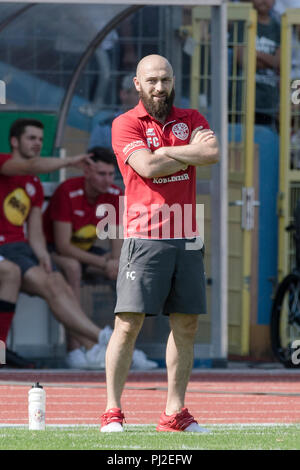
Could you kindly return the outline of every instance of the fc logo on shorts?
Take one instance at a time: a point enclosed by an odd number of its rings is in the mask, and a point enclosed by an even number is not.
[[[136,272],[134,271],[126,271],[126,279],[135,280],[136,276]]]

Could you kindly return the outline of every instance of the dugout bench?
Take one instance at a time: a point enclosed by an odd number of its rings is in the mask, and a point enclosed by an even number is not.
[[[57,321],[46,302],[41,298],[37,296],[31,296],[21,292],[19,296],[14,317],[7,341],[7,347],[23,357],[37,361],[37,366],[61,367],[65,367],[64,360],[66,353],[66,344],[65,329],[63,325]],[[90,317],[101,327],[109,324],[113,326],[115,295],[114,282],[106,279],[101,276],[87,276],[82,279],[82,288],[81,303],[84,311]],[[57,182],[42,182],[45,198],[45,203],[43,209],[45,209],[47,202],[55,190],[59,183]]]

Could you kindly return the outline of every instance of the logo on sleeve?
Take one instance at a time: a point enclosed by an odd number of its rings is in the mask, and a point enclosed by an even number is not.
[[[130,143],[123,148],[123,152],[126,156],[130,151],[132,151],[137,148],[141,148],[146,145],[144,143],[142,140],[138,140]]]
[[[181,140],[185,140],[188,138],[189,134],[189,130],[188,126],[184,123],[178,123],[174,125],[173,124],[172,130],[173,134],[179,139]]]
[[[34,185],[30,183],[26,183],[25,189],[27,193],[30,197],[33,197],[36,193],[36,189]]]

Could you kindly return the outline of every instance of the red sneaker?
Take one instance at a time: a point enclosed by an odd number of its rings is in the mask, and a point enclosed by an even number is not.
[[[182,411],[179,413],[175,413],[169,416],[167,416],[164,411],[160,418],[158,426],[156,428],[157,431],[172,432],[188,431],[191,432],[209,432],[206,428],[201,428],[193,416],[189,413],[187,408],[182,408]]]
[[[101,432],[122,432],[124,431],[123,424],[123,420],[125,420],[124,414],[122,413],[120,408],[112,408],[108,410],[101,416]]]

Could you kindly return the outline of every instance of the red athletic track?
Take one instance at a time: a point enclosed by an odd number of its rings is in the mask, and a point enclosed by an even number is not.
[[[240,423],[300,423],[300,370],[224,370],[204,370],[193,371],[186,396],[186,405],[191,413],[203,424]],[[46,413],[46,425],[70,424],[92,425],[99,424],[99,415],[104,411],[106,395],[104,372],[46,371],[27,371],[7,369],[0,369],[0,425],[28,424],[27,406],[28,390],[35,381],[39,381],[45,388],[47,396]],[[122,402],[127,424],[155,424],[164,408],[166,397],[166,371],[155,372],[131,372],[127,381]]]

